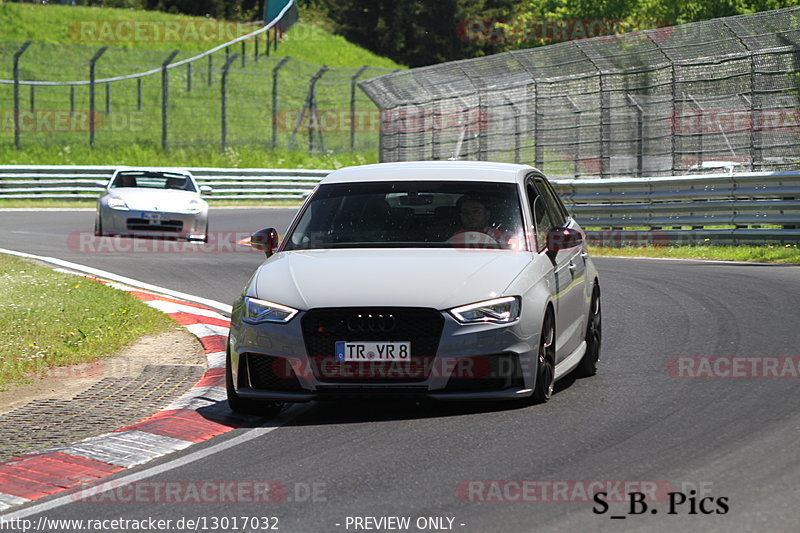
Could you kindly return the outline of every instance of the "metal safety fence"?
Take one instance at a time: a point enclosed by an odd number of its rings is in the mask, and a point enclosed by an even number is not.
[[[134,144],[159,146],[165,150],[184,147],[220,149],[242,146],[297,149],[314,153],[377,149],[379,121],[376,107],[356,85],[359,80],[392,72],[378,67],[330,68],[276,55],[277,45],[285,39],[314,39],[312,25],[295,25],[291,30],[282,15],[264,27],[216,21],[137,22],[133,21],[85,21],[70,28],[77,42],[90,42],[94,39],[119,40],[137,39],[163,42],[165,48],[180,44],[179,36],[198,38],[226,36],[231,40],[202,53],[81,45],[57,45],[39,42],[0,41],[0,144],[11,144],[18,148],[85,144],[101,148]]]
[[[12,166],[0,166],[0,200],[75,200],[96,199],[118,166]],[[213,168],[187,168],[199,184],[212,187],[213,193],[205,196],[208,201],[238,199],[244,200],[291,199],[301,200],[313,190],[322,178],[329,174],[330,170],[284,169],[235,169]]]
[[[682,174],[709,161],[733,161],[752,171],[798,168],[800,157],[800,6],[786,9],[562,43],[408,70],[359,83],[383,113],[380,149],[381,161],[395,161],[458,158],[529,163],[554,176],[658,176]]]
[[[754,242],[800,243],[800,171],[764,171],[766,172],[670,177],[624,178],[606,180],[588,179],[551,180],[575,217],[588,231],[593,243],[617,246],[632,244],[682,244],[711,241],[731,243]],[[289,199],[303,200],[331,170],[189,168],[199,183],[212,186],[214,192],[205,196],[212,204],[219,200],[244,199],[252,200]],[[95,199],[115,169],[110,166],[0,166],[0,199]]]

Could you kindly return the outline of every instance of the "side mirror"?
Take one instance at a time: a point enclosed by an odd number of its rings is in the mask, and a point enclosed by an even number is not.
[[[576,247],[581,245],[583,241],[582,234],[577,230],[569,228],[553,228],[548,232],[547,239],[547,244],[548,254],[553,256],[560,251]]]
[[[250,238],[250,245],[255,248],[264,252],[267,258],[275,253],[278,247],[279,241],[279,236],[277,230],[273,228],[265,228],[253,233]]]
[[[211,186],[205,185],[200,185],[199,190],[200,188],[200,193],[203,193],[210,194],[213,192],[213,188]]]

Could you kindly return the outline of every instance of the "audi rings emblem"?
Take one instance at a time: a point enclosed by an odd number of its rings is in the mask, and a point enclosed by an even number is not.
[[[394,315],[390,314],[354,314],[347,322],[347,329],[352,332],[388,332],[393,331],[396,327],[396,319]]]

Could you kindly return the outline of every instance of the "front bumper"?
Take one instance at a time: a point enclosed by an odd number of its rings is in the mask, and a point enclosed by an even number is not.
[[[123,210],[104,208],[101,215],[102,230],[105,235],[127,235],[149,237],[189,239],[204,239],[207,232],[207,212],[193,213],[195,214],[166,212],[161,211]],[[160,220],[150,220],[146,217],[158,216]]]
[[[533,347],[538,346],[538,337],[524,331],[520,322],[508,325],[481,324],[464,326],[445,313],[441,313],[443,323],[436,352],[428,357],[415,357],[413,363],[342,363],[335,360],[332,354],[309,354],[302,326],[303,312],[287,324],[266,324],[252,325],[242,321],[234,308],[229,345],[234,386],[239,396],[246,398],[292,402],[349,398],[428,398],[440,400],[487,400],[523,398],[532,394],[536,360]]]

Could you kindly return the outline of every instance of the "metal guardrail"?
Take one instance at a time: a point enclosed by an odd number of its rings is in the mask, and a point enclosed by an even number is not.
[[[555,186],[577,220],[585,227],[599,229],[589,233],[596,243],[616,245],[647,242],[688,244],[707,240],[719,243],[773,242],[800,243],[800,171],[734,173],[658,178],[584,179],[552,180]]]
[[[709,239],[715,242],[783,242],[796,243],[800,241],[800,171],[791,171],[721,174],[655,178],[584,179],[552,179],[553,183],[571,211],[584,227],[593,229],[588,234],[599,243],[616,244],[651,242],[688,243]],[[204,196],[210,201],[237,199],[303,199],[331,170],[189,168],[199,183],[213,187],[214,193]],[[95,199],[102,189],[96,182],[107,181],[116,167],[110,166],[0,166],[0,199]]]
[[[203,196],[209,201],[228,199],[302,199],[309,194],[321,179],[332,171],[327,170],[285,169],[232,169],[199,167],[186,169],[192,173],[199,184],[212,186],[214,193]],[[66,200],[95,199],[103,189],[98,182],[107,182],[118,166],[0,166],[0,199],[47,199]]]

